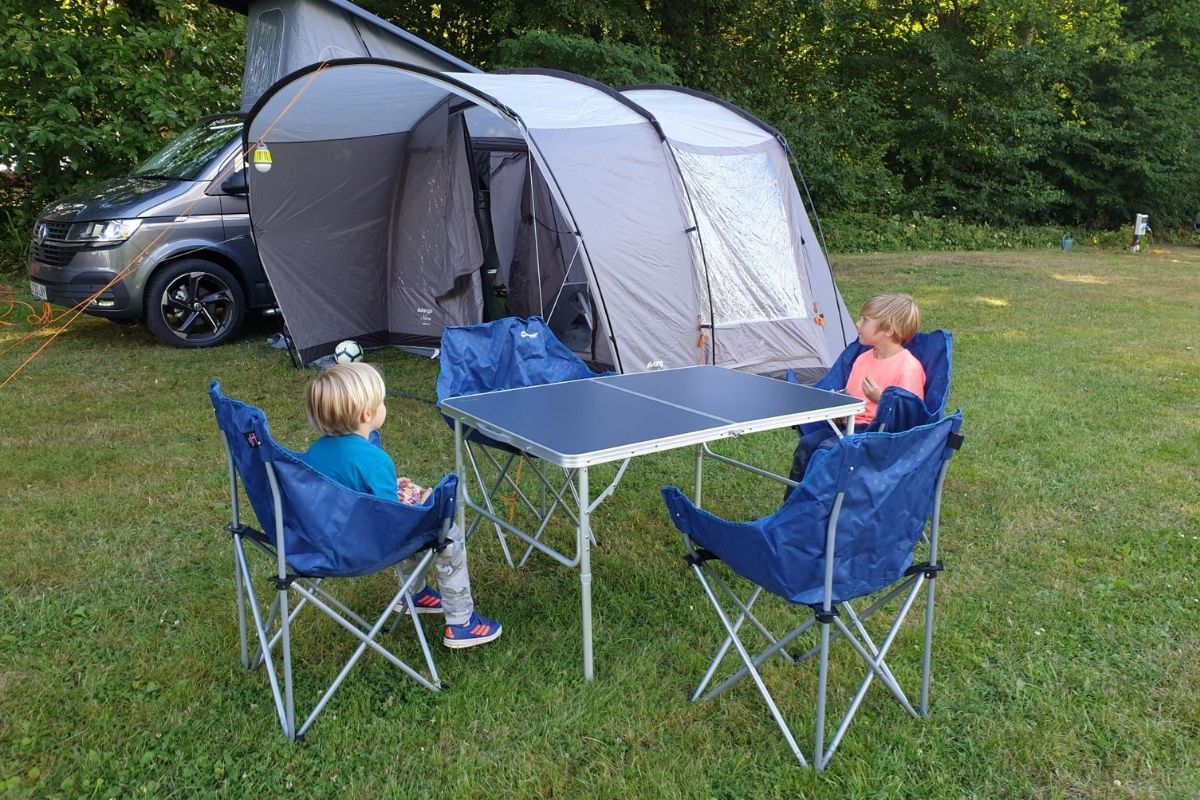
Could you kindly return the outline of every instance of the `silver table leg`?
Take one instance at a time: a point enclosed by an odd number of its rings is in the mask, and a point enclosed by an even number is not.
[[[456,493],[456,523],[461,535],[465,535],[466,528],[465,519],[466,502],[465,497],[465,482],[467,478],[465,471],[463,447],[464,449],[464,437],[463,422],[456,418],[454,424],[455,448],[455,466],[458,482]]]
[[[587,465],[578,469],[578,498],[579,506],[578,545],[580,556],[580,566],[584,659],[584,679],[590,681],[594,679],[592,613],[592,579],[590,557],[591,538],[589,500],[589,471]]]

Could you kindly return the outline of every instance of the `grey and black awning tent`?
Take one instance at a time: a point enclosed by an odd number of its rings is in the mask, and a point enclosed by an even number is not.
[[[395,62],[356,58],[298,70],[272,87],[250,111],[245,128],[246,144],[270,151],[269,171],[250,170],[250,211],[257,247],[293,337],[305,360],[327,353],[338,340],[354,338],[367,345],[435,345],[444,327],[482,321],[486,297],[499,284],[507,288],[508,313],[542,316],[561,325],[564,341],[590,361],[627,372],[708,362],[767,374],[789,368],[814,376],[830,365],[855,333],[801,199],[779,133],[740,110],[706,95],[666,86],[614,90],[584,78],[557,72],[446,73]]]

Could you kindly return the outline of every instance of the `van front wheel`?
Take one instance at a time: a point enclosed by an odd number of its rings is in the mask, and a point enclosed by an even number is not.
[[[147,323],[153,333],[167,345],[184,348],[201,348],[224,344],[237,334],[245,315],[246,305],[243,291],[238,281],[228,270],[212,262],[196,259],[187,259],[167,265],[154,274],[147,287],[145,295],[145,314]]]

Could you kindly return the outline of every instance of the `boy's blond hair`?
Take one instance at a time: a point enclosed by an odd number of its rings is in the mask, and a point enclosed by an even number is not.
[[[310,382],[307,391],[307,414],[310,422],[320,433],[328,435],[342,435],[355,432],[362,419],[363,411],[374,411],[384,402],[386,391],[382,376],[376,368],[363,362],[337,364],[325,369]]]
[[[862,307],[861,316],[871,318],[883,326],[891,329],[901,344],[907,343],[919,331],[921,321],[919,309],[913,297],[907,294],[894,293],[876,295],[869,298]]]

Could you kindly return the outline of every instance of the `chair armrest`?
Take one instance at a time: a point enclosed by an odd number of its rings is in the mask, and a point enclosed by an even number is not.
[[[803,558],[792,552],[782,559],[779,552],[778,531],[772,531],[773,522],[782,512],[747,522],[728,521],[695,507],[677,487],[664,487],[662,493],[673,523],[697,545],[713,554],[737,574],[792,602],[811,602],[818,582],[796,569],[797,562],[807,566],[809,573],[820,567],[821,561],[817,557],[823,546],[823,538],[819,535],[812,540],[813,553]]]
[[[935,421],[937,416],[929,411],[923,400],[908,390],[894,386],[886,388],[881,395],[875,418],[867,429],[868,431],[884,430],[890,432],[900,432]]]

